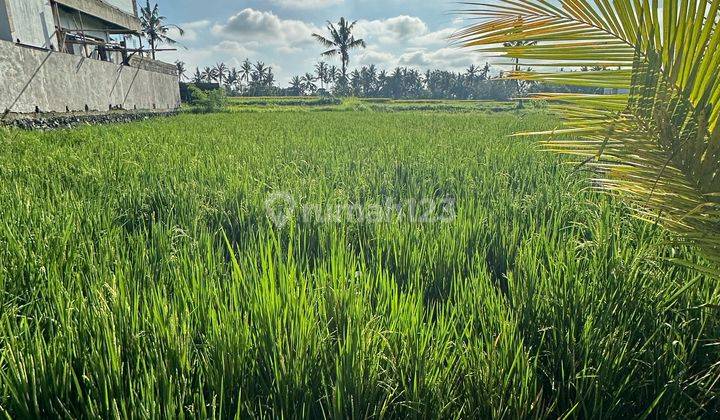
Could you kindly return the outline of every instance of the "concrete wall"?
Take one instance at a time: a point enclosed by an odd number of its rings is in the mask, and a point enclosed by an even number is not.
[[[47,48],[55,44],[54,31],[55,33],[54,20],[52,10],[49,0],[5,0],[7,14],[13,42],[19,40],[21,43],[38,47]]]
[[[56,0],[57,3],[99,18],[124,28],[135,30],[140,30],[140,21],[135,15],[130,0],[123,1],[119,0],[113,0],[112,2],[100,0]],[[114,5],[116,3],[123,8],[119,8]],[[128,7],[125,3],[130,3]]]
[[[9,25],[9,22],[7,10],[6,0],[0,0],[0,40],[12,41],[11,29]]]
[[[133,15],[135,14],[134,6],[133,1],[135,0],[103,0],[110,5],[126,13]]]
[[[91,16],[85,15],[81,16],[81,12],[74,10],[63,8],[59,8],[58,14],[60,26],[65,29],[75,30],[82,29],[86,35],[105,40],[107,42],[109,39],[106,31],[108,24],[101,20]],[[64,52],[74,51],[75,54],[84,55],[84,46],[77,44],[66,44]],[[86,48],[91,52],[95,47],[90,45]]]
[[[15,113],[34,113],[37,107],[41,112],[85,111],[87,107],[91,111],[106,111],[111,108],[158,110],[173,110],[180,106],[179,88],[177,76],[144,70],[52,51],[43,51],[18,46],[6,41],[0,41],[0,75],[4,76],[0,88],[0,114],[5,110]]]

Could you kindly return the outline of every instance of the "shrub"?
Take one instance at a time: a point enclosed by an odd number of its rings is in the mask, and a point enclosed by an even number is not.
[[[227,105],[227,97],[225,91],[221,89],[217,89],[209,91],[204,91],[195,86],[189,86],[190,98],[189,104],[193,107],[192,111],[198,113],[211,113],[223,111]]]
[[[193,106],[197,105],[200,101],[207,100],[207,95],[204,91],[193,84],[188,85],[189,99],[188,103]]]

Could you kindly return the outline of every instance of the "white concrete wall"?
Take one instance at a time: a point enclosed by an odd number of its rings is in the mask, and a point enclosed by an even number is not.
[[[41,112],[50,112],[83,111],[87,108],[92,111],[106,111],[113,107],[121,107],[128,110],[172,110],[180,107],[180,100],[177,76],[144,70],[52,51],[41,51],[15,45],[10,42],[0,41],[0,74],[3,80],[0,84],[0,114],[5,110],[16,113],[33,113],[37,107]]]
[[[106,3],[119,9],[128,14],[134,15],[135,13],[133,2],[135,0],[102,0]]]
[[[9,24],[6,1],[4,0],[0,0],[0,40],[12,41],[11,29]]]
[[[53,15],[49,0],[5,0],[9,14],[9,19],[12,31],[12,40],[15,41],[19,40],[21,43],[38,47],[47,48],[56,44],[54,33],[55,32]]]

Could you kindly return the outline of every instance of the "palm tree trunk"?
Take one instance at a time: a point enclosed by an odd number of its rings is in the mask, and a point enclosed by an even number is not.
[[[521,99],[520,84],[521,83],[519,80],[515,80],[516,88],[516,93],[518,96],[518,101],[517,108],[519,109],[523,109],[524,107],[524,102],[522,98]],[[520,60],[516,58],[515,61],[515,71],[518,72],[520,71]]]

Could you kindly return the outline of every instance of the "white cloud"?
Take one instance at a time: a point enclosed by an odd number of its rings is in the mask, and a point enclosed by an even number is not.
[[[168,36],[173,39],[180,42],[193,42],[197,40],[199,32],[206,29],[211,25],[210,21],[206,20],[201,20],[199,21],[189,22],[178,25],[184,30],[184,33],[181,35],[179,30],[175,27],[171,27],[168,33]]]
[[[417,37],[412,40],[413,44],[426,47],[433,46],[447,46],[452,42],[451,37],[456,33],[458,29],[454,27],[450,27],[427,33],[423,35]]]
[[[362,37],[367,39],[375,39],[385,44],[402,42],[407,41],[420,36],[426,34],[428,30],[428,26],[421,18],[403,15],[383,20],[359,20],[356,27],[358,37]]]
[[[216,35],[228,39],[232,39],[241,42],[256,41],[264,44],[283,45],[291,47],[311,42],[311,33],[321,31],[312,24],[297,20],[283,20],[271,11],[261,11],[250,8],[246,8],[228,19],[225,23],[213,25],[212,32]]]
[[[294,54],[304,53],[306,55],[315,55],[315,51],[307,51],[304,47],[294,46],[278,46],[275,51],[283,55]]]
[[[399,57],[398,61],[400,65],[424,69],[438,69],[459,71],[464,69],[471,64],[478,64],[484,62],[485,58],[479,55],[460,48],[447,47],[436,50],[419,49],[407,51]]]
[[[201,68],[207,66],[211,66],[218,62],[224,62],[230,66],[239,66],[245,57],[253,58],[258,56],[258,52],[249,48],[247,45],[228,40],[224,40],[214,45],[206,47],[191,47],[187,49],[179,49],[175,51],[162,52],[159,58],[166,62],[173,62],[177,60],[185,62],[189,77],[193,73],[196,67]]]
[[[213,51],[231,54],[243,56],[248,56],[254,53],[254,51],[249,49],[248,46],[235,41],[228,40],[224,40],[212,48]]]
[[[368,65],[374,64],[381,67],[386,67],[395,66],[398,60],[392,53],[379,50],[373,47],[369,47],[369,48],[358,53],[356,62],[350,64]]]
[[[315,9],[322,8],[334,5],[342,4],[345,0],[270,0],[271,2],[280,6],[281,7],[291,9]]]

